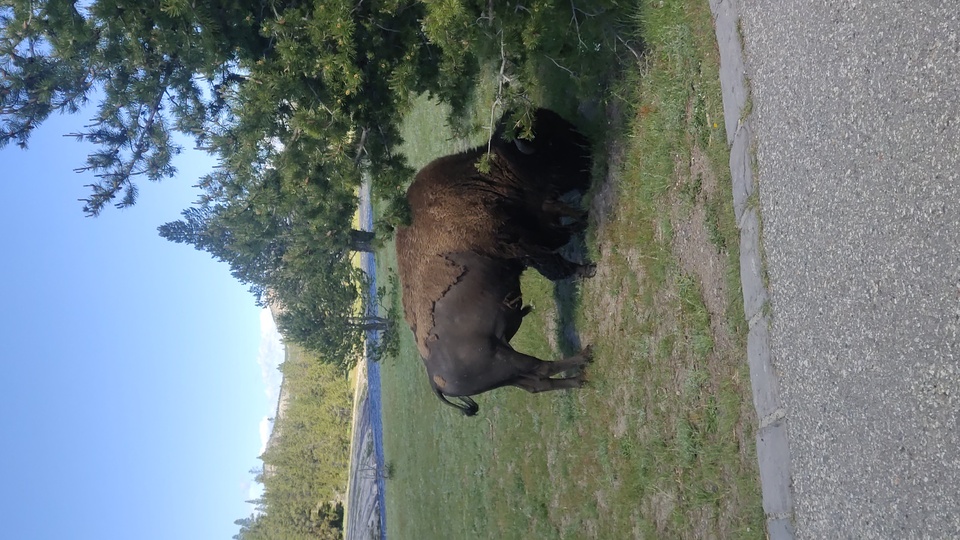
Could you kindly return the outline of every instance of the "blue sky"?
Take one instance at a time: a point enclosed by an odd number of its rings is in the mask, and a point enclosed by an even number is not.
[[[265,420],[275,410],[275,390],[267,389],[264,373],[279,382],[273,364],[283,352],[268,315],[264,318],[244,286],[232,279],[227,266],[188,246],[170,243],[156,235],[158,225],[180,218],[179,212],[196,200],[198,192],[191,185],[213,162],[205,155],[180,156],[177,177],[157,184],[141,184],[139,203],[128,210],[106,209],[99,218],[85,218],[79,201],[94,178],[71,171],[82,164],[88,148],[61,135],[79,129],[89,115],[53,116],[33,137],[26,152],[12,145],[0,150],[4,206],[0,219],[4,248],[0,276],[7,292],[0,319],[3,378],[0,459],[8,472],[0,502],[3,537],[21,539],[228,539],[238,531],[233,520],[250,515],[251,468],[258,466]]]

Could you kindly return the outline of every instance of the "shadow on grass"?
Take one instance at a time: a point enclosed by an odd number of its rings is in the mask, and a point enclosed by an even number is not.
[[[581,281],[588,278],[575,277],[554,282],[554,300],[556,304],[557,315],[556,340],[561,351],[566,357],[580,352],[584,346],[576,325],[577,313],[581,311]],[[564,201],[574,207],[587,211],[590,215],[584,219],[593,226],[598,222],[595,214],[598,210],[592,201],[609,180],[607,173],[608,161],[598,150],[606,147],[610,143],[606,136],[592,137],[588,136],[591,142],[592,179],[588,188],[581,193],[572,192],[564,196]],[[560,254],[568,260],[584,264],[596,264],[596,260],[590,260],[590,250],[587,244],[587,236],[591,229],[587,228],[574,236],[569,243],[560,250]],[[608,129],[619,130],[619,122],[615,120],[612,124],[608,123]],[[619,111],[619,107],[615,105],[613,109]]]
[[[563,354],[569,356],[578,353],[583,347],[579,332],[576,326],[576,314],[580,308],[581,297],[580,292],[580,279],[590,279],[574,277],[555,282],[554,291],[554,297],[557,307],[557,342]],[[586,263],[588,253],[584,236],[582,234],[575,237],[560,253],[569,260]]]

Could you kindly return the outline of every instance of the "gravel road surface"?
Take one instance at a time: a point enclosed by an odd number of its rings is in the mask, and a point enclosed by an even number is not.
[[[761,430],[757,441],[771,536],[785,538],[957,538],[960,531],[960,209],[960,3],[930,1],[810,1],[712,0],[722,50],[743,48],[744,69],[730,54],[724,62],[728,135],[741,157],[732,156],[738,212],[744,232],[745,301],[751,325],[751,369]],[[740,116],[747,92],[734,90],[741,69],[749,80],[753,114]],[[751,245],[750,232],[762,238],[763,250]],[[756,281],[764,267],[769,280]],[[734,26],[720,24],[733,17]]]

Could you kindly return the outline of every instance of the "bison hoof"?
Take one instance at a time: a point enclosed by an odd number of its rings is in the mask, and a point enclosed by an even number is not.
[[[586,264],[579,266],[576,272],[577,276],[583,278],[593,278],[596,274],[596,264]]]

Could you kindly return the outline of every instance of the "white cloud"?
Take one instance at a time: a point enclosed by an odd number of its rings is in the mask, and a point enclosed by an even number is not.
[[[260,366],[265,385],[265,392],[271,407],[270,416],[274,414],[279,395],[282,376],[277,367],[284,361],[284,346],[280,335],[269,309],[263,309],[260,314],[260,321],[261,337],[257,361]]]
[[[270,419],[274,413],[271,413],[271,417],[264,416],[259,425],[259,430],[261,442],[260,455],[266,450],[266,446],[273,428],[274,422]]]

